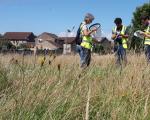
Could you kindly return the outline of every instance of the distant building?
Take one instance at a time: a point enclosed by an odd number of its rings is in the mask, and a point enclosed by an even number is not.
[[[43,33],[38,36],[37,37],[35,40],[35,47],[36,45],[37,49],[51,51],[58,53],[59,51],[59,53],[62,52],[62,47],[63,49],[62,45],[56,43],[56,39],[59,38],[54,34],[45,32]]]
[[[75,53],[76,46],[75,41],[75,37],[58,37],[60,38],[56,39],[56,43],[57,43],[63,46],[63,54],[68,54]]]
[[[4,40],[9,41],[14,45],[17,47],[18,46],[23,45],[21,44],[28,46],[30,48],[34,47],[35,43],[35,35],[31,32],[6,32],[3,37]]]

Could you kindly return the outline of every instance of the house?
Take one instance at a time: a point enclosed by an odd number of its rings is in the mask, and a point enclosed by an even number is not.
[[[46,32],[43,33],[38,36],[37,37],[35,40],[35,45],[37,48],[38,49],[43,50],[52,51],[56,53],[61,53],[62,51],[62,47],[63,49],[62,45],[61,45],[57,43],[56,44],[56,40],[58,37],[54,34]]]
[[[17,46],[16,47],[21,45],[25,45],[30,48],[34,47],[35,43],[35,35],[31,32],[6,32],[3,37],[5,39],[3,40],[10,41],[13,45]]]
[[[56,39],[56,43],[61,44],[59,45],[63,46],[63,54],[67,54],[74,53],[76,48],[75,39],[75,37],[60,37]]]

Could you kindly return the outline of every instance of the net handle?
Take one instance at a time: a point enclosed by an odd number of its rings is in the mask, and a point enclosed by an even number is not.
[[[97,25],[98,26],[97,29],[101,27],[100,23],[97,23],[93,24],[89,27],[90,31],[92,27]]]

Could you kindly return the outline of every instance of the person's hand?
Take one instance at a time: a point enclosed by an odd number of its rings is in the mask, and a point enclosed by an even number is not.
[[[122,39],[123,37],[119,35],[117,38]]]
[[[96,28],[92,29],[92,32],[98,31],[96,30],[99,28],[94,27]]]
[[[117,37],[116,34],[112,34],[112,37],[110,38],[115,39]]]
[[[119,36],[118,34],[116,38],[122,39],[123,38],[122,34],[119,34]]]
[[[148,35],[144,32],[140,32],[140,35],[143,35],[145,37]]]
[[[118,38],[122,38],[126,36],[122,34],[120,34],[119,33]]]

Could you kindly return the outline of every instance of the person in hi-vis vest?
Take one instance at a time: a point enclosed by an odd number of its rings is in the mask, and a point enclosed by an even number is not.
[[[140,34],[144,35],[145,39],[144,40],[144,47],[145,45],[144,49],[145,47],[145,52],[146,58],[148,63],[150,63],[150,17],[148,16],[143,16],[142,15],[141,20],[146,29],[144,30],[145,31]]]
[[[114,21],[114,22],[116,26],[113,28],[112,33],[112,37],[111,37],[114,41],[114,50],[116,57],[116,64],[121,65],[122,61],[124,61],[126,65],[127,61],[127,58],[126,53],[127,45],[128,35],[127,31],[126,26],[122,25],[122,19],[120,18],[116,18]]]
[[[80,58],[81,68],[85,68],[85,67],[89,66],[91,59],[91,52],[92,44],[93,40],[91,36],[91,33],[95,32],[97,29],[92,30],[90,31],[87,25],[92,23],[93,19],[94,21],[94,17],[91,13],[87,13],[85,16],[84,21],[81,23],[80,28],[81,37],[82,41],[80,45],[78,45],[78,50],[80,46],[80,51],[79,55],[80,53]]]

